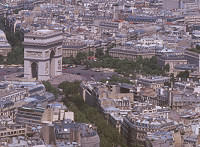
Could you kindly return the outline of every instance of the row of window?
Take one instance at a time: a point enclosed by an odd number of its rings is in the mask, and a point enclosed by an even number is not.
[[[2,101],[9,100],[13,101],[14,100],[15,101],[20,100],[25,97],[26,93],[22,92],[18,93],[15,93],[15,94],[4,97],[1,99]]]
[[[16,130],[14,131],[4,132],[0,133],[0,136],[7,136],[20,134],[24,134],[25,132],[25,130]]]

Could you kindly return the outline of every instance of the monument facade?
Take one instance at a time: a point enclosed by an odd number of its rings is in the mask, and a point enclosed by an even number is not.
[[[24,39],[24,77],[29,79],[44,80],[49,80],[49,79],[62,74],[62,47],[63,37],[62,32],[54,31],[55,30],[42,29],[44,30],[39,30],[35,31],[25,34]]]

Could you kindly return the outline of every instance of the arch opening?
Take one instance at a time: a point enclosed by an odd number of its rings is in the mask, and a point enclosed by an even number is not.
[[[33,62],[31,65],[32,78],[34,78],[38,79],[38,67],[37,63]]]
[[[52,50],[50,54],[50,77],[56,76],[55,75],[55,62],[54,55],[55,57],[55,52]]]

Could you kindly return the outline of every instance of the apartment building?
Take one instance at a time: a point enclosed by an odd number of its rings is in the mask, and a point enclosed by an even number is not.
[[[17,136],[26,136],[26,135],[31,133],[31,129],[25,125],[21,125],[16,124],[12,125],[8,125],[0,127],[0,138],[7,138]]]
[[[78,53],[87,53],[89,52],[89,48],[86,43],[80,40],[75,39],[71,40],[73,39],[67,39],[63,42],[62,49],[63,49],[62,53],[63,57],[76,57]]]
[[[169,111],[167,111],[163,111],[152,112],[148,111],[146,113],[142,114],[133,113],[129,114],[125,117],[124,118],[122,125],[122,133],[125,137],[127,139],[127,143],[131,145],[136,144],[144,144],[148,132],[152,132],[151,133],[163,130],[164,131],[168,131],[176,129],[177,127],[173,121],[169,119],[168,120],[168,115]]]
[[[198,71],[200,71],[200,52],[197,51],[199,50],[186,50],[185,53],[185,57],[187,60],[189,64],[193,64],[197,66],[198,67]]]
[[[37,126],[41,125],[42,121],[41,123],[42,116],[44,112],[45,109],[40,107],[30,107],[22,106],[24,107],[19,107],[17,111],[15,121],[20,124],[25,124],[31,126]]]
[[[63,141],[68,142],[68,144],[74,143],[74,146],[89,147],[99,147],[100,145],[100,140],[98,135],[95,129],[96,128],[89,124],[80,123],[76,123],[68,120],[67,122],[66,120],[64,121],[54,122],[53,125],[45,126],[42,129],[42,138],[44,138],[45,142],[45,143],[55,145],[55,140]],[[50,133],[45,133],[48,132]]]
[[[182,65],[187,64],[187,60],[185,59],[184,55],[179,55],[181,56],[175,55],[161,55],[163,56],[158,56],[158,60],[161,66],[169,65],[169,73],[176,73],[176,69],[175,68],[176,66],[181,64]]]
[[[169,82],[170,80],[170,78],[168,77],[157,76],[153,76],[151,77],[144,77],[138,78],[137,83],[142,85],[148,87],[155,89],[158,88],[163,87],[165,82]]]
[[[101,106],[105,101],[103,103],[103,99],[106,98],[110,99],[112,102],[112,99],[114,103],[120,107],[124,104],[127,104],[128,108],[130,105],[128,105],[134,101],[134,95],[130,87],[130,90],[128,87],[124,87],[121,85],[109,85],[98,82],[88,81],[90,82],[82,82],[81,85],[83,98],[85,102],[89,104],[94,106],[98,105]],[[126,101],[128,98],[128,102]],[[102,98],[102,102],[101,100]]]
[[[185,16],[185,20],[184,18],[185,23],[189,25],[200,24],[200,16],[196,15],[191,15],[193,16]]]
[[[120,47],[116,47],[109,50],[109,55],[115,58],[123,59],[136,60],[137,57],[147,58],[151,58],[156,55],[155,48],[148,48],[150,49],[143,47],[140,48],[136,47],[132,47],[122,46],[118,46]]]

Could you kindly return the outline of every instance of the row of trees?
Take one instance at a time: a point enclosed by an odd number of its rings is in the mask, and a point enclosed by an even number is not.
[[[188,49],[191,51],[195,52],[200,53],[200,46],[198,45],[194,48]]]
[[[135,60],[137,61],[133,61],[125,59],[121,60],[116,58],[113,58],[107,54],[104,54],[102,49],[97,49],[95,56],[96,58],[97,56],[97,61],[89,60],[88,59],[88,54],[84,53],[78,53],[76,57],[75,58],[71,57],[66,59],[64,59],[64,63],[77,64],[83,64],[87,66],[89,68],[101,68],[99,67],[108,68],[112,68],[116,70],[116,72],[126,75],[132,74],[133,75],[137,74],[152,75],[165,75],[169,70],[169,66],[168,64],[162,68],[159,64],[156,56],[153,57],[149,59],[144,59],[141,57],[139,57]]]
[[[127,147],[125,139],[118,133],[116,129],[107,122],[104,118],[103,114],[102,114],[95,108],[88,105],[84,103],[83,99],[80,94],[80,82],[74,82],[72,83],[68,82],[64,82],[59,85],[59,88],[63,89],[65,96],[64,100],[63,100],[66,105],[71,111],[75,112],[75,121],[80,122],[91,123],[97,126],[97,130],[100,137],[100,146],[105,147],[109,147],[115,146]]]
[[[19,32],[20,31],[14,32],[13,33],[12,28],[10,28],[7,26],[6,25],[6,19],[4,17],[0,17],[0,28],[6,35],[8,41],[12,48],[12,50],[9,54],[8,52],[8,56],[5,58],[2,56],[0,56],[0,64],[23,64],[24,60],[24,47],[22,42],[23,42],[24,37],[23,33]]]
[[[177,76],[179,78],[181,78],[181,80],[185,80],[186,81],[189,77],[189,71],[184,71],[180,72]]]
[[[87,64],[88,58],[88,57],[92,57],[96,56],[95,57],[100,59],[100,58],[104,57],[103,49],[101,48],[97,48],[96,51],[96,53],[95,53],[91,51],[90,51],[87,53],[83,52],[79,52],[76,57],[63,58],[63,64],[74,64],[78,65],[83,64]]]
[[[130,74],[134,75],[135,74],[153,75],[164,75],[168,70],[169,72],[169,67],[167,66],[163,68],[159,65],[156,57],[155,56],[149,59],[144,59],[141,57],[139,57],[135,60],[137,61],[131,61],[126,59],[122,60],[110,57],[111,56],[106,56],[108,57],[101,58],[103,59],[96,62],[92,62],[94,61],[89,62],[89,67],[94,68],[92,67],[97,67],[97,68],[101,67],[106,68],[112,68],[116,70],[117,72],[125,75]]]
[[[52,86],[50,82],[46,81],[41,82],[43,83],[47,91],[54,94],[57,99],[59,95],[59,93],[60,93],[58,89]]]

